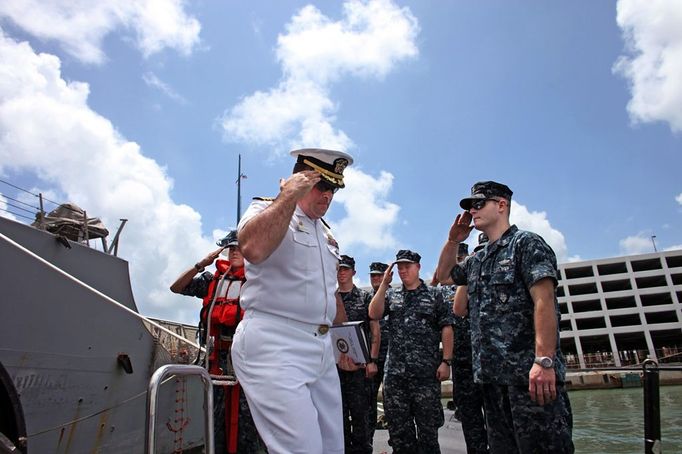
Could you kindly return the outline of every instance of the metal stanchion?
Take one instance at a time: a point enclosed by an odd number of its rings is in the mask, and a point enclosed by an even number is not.
[[[644,440],[645,454],[659,454],[662,452],[661,441],[660,399],[659,394],[659,375],[658,362],[648,359],[642,363],[644,377],[643,386],[644,410]]]
[[[155,371],[150,380],[147,397],[147,403],[145,451],[146,454],[157,454],[155,439],[155,434],[158,392],[161,385],[165,378],[172,375],[183,376],[197,376],[201,379],[204,389],[204,422],[205,426],[204,430],[205,454],[214,454],[213,398],[213,392],[211,379],[207,371],[201,366],[169,364],[161,367]]]

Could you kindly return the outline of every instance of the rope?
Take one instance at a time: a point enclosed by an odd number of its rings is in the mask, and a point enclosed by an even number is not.
[[[4,234],[0,232],[0,238],[7,242],[11,245],[45,265],[78,285],[88,290],[107,301],[109,303],[135,317],[153,326],[185,343],[201,350],[204,350],[201,346],[190,341],[135,311],[118,302],[94,288],[83,282],[29,250],[9,238]]]
[[[39,210],[39,207],[34,206],[30,204],[17,199],[11,197],[6,195],[7,194],[0,193],[0,197],[1,196],[7,199],[15,202],[27,206],[36,210]]]
[[[13,212],[10,210],[4,208],[0,208],[1,211],[4,211],[13,215],[33,221],[35,219],[18,213]]]
[[[40,194],[36,194],[30,191],[15,185],[7,181],[0,179],[0,183],[3,183],[16,189],[37,197],[41,197],[41,195]],[[46,198],[46,197],[42,196],[42,200],[49,202],[57,206],[63,205],[59,203]],[[77,211],[66,206],[63,207],[65,208],[76,213],[77,213],[81,214]],[[40,208],[35,208],[38,209]],[[11,213],[14,214],[16,213]]]

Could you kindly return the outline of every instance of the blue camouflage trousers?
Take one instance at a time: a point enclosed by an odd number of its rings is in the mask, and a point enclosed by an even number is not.
[[[339,370],[339,374],[342,396],[345,454],[372,454],[372,442],[369,421],[371,406],[371,392],[373,388],[371,379],[366,379],[364,369],[352,372]]]
[[[389,434],[394,454],[435,454],[440,453],[438,438],[438,430],[444,423],[444,415],[441,400],[441,384],[435,377],[408,378],[404,376],[386,373],[384,380],[384,410],[388,425]]]
[[[374,439],[375,430],[377,426],[378,410],[377,412],[378,392],[384,379],[384,369],[385,361],[377,361],[377,374],[373,377],[372,381],[371,400],[370,405],[369,424],[370,440]]]
[[[473,380],[473,374],[471,368],[471,362],[467,363],[458,363],[453,369],[453,400],[459,413],[468,454],[488,454],[486,427],[483,406],[483,397],[480,385],[475,384]]]
[[[567,393],[564,386],[557,385],[557,399],[541,407],[530,399],[527,385],[523,386],[487,384],[482,384],[490,453],[495,454],[517,453],[522,454],[572,454],[574,450],[572,439],[572,413]]]

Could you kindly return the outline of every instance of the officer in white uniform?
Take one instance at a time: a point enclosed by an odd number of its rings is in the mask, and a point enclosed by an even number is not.
[[[246,279],[240,302],[247,313],[238,326],[233,340],[232,357],[236,374],[247,397],[256,426],[270,453],[342,454],[344,449],[341,394],[329,330],[337,315],[336,279],[339,256],[338,245],[329,228],[321,218],[326,212],[336,191],[344,187],[343,172],[346,166],[352,163],[352,157],[344,152],[319,149],[303,149],[290,152],[298,159],[292,174],[286,181],[280,181],[280,194],[274,199],[254,199],[238,225],[240,247],[245,258]],[[355,368],[345,357],[339,366],[348,369]]]

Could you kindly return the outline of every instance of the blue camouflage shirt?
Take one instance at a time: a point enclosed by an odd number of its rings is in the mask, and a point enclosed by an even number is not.
[[[447,303],[444,299],[441,290],[428,287],[421,280],[421,285],[413,290],[408,290],[404,287],[387,292],[384,316],[388,314],[389,348],[385,369],[387,374],[404,375],[410,377],[435,377],[436,371],[441,362],[440,344],[442,328],[451,324]]]
[[[203,271],[199,276],[195,276],[189,284],[183,289],[182,288],[181,294],[188,296],[193,296],[199,298],[205,298],[208,293],[208,289],[210,284],[214,278],[214,274],[209,271]]]
[[[379,363],[384,363],[386,359],[388,351],[388,341],[389,337],[388,328],[388,316],[379,319],[380,331],[380,339],[379,359]],[[376,292],[373,291],[369,294],[372,298]],[[392,289],[389,288],[387,291],[387,295]]]
[[[535,353],[534,306],[529,289],[542,278],[551,278],[557,284],[557,267],[555,254],[548,244],[537,234],[520,230],[512,225],[500,238],[453,268],[450,275],[457,285],[468,285],[469,314],[471,329],[474,379],[477,383],[510,384],[523,385],[528,383],[528,374],[533,364]],[[559,348],[560,339],[559,332],[560,310],[555,296],[557,324],[557,339],[555,367],[558,382],[564,382],[565,364]]]
[[[363,329],[368,341],[368,351],[371,347],[371,331],[369,325],[370,320],[368,310],[372,298],[372,294],[363,290],[359,289],[354,285],[350,292],[340,292],[341,297],[347,317],[347,321],[363,321]]]
[[[471,369],[471,338],[469,321],[468,316],[462,317],[451,314],[451,319],[454,331],[453,336],[453,367],[456,371],[458,368],[464,368]],[[440,287],[447,304],[450,312],[452,312],[457,285],[446,285]]]

